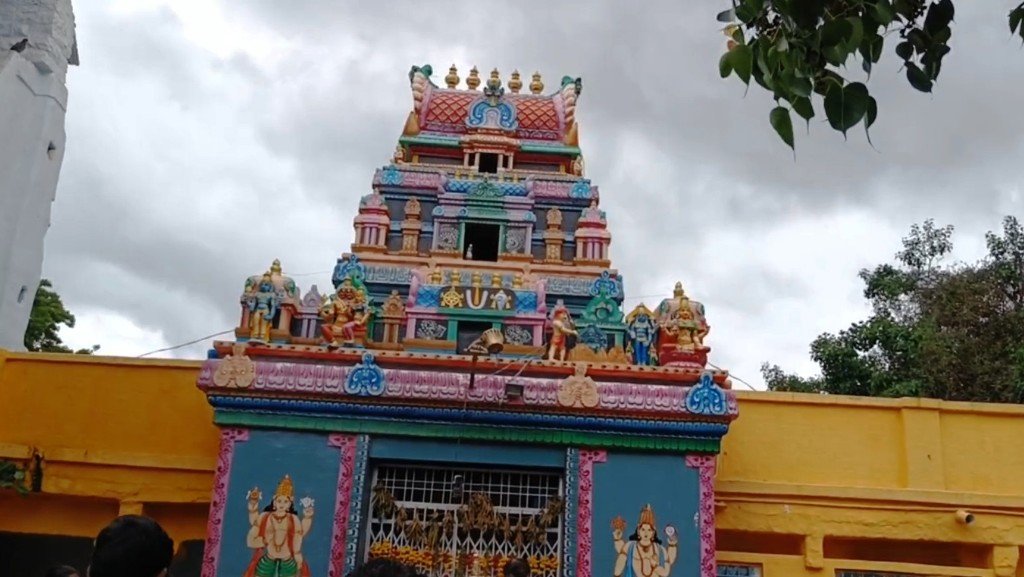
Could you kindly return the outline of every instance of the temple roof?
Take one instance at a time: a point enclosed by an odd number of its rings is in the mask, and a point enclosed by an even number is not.
[[[476,103],[488,101],[510,105],[513,117],[508,123],[510,135],[523,140],[555,141],[575,145],[575,107],[581,88],[581,79],[565,76],[557,92],[546,95],[539,94],[543,87],[539,74],[535,74],[531,86],[532,94],[518,94],[522,84],[516,71],[508,82],[509,93],[502,85],[497,70],[493,71],[483,90],[476,90],[480,82],[474,71],[466,83],[474,88],[461,89],[456,87],[459,80],[453,69],[447,78],[448,88],[441,88],[430,80],[431,66],[414,67],[410,73],[414,104],[415,128],[419,133],[451,135],[469,133],[472,129],[471,114]]]

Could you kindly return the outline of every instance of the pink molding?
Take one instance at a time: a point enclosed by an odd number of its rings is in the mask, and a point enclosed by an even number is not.
[[[221,432],[221,441],[214,481],[214,487],[210,507],[204,556],[201,571],[201,577],[215,577],[222,536],[224,515],[235,446],[239,442],[243,442],[249,440],[249,430],[239,428],[223,428]]]
[[[327,443],[331,446],[340,448],[340,461],[336,493],[336,498],[331,545],[330,561],[328,577],[342,577],[345,563],[346,537],[348,526],[350,499],[353,481],[355,450],[357,439],[356,435],[331,434]]]
[[[714,498],[714,478],[716,466],[716,455],[687,455],[685,461],[687,466],[698,470],[699,478],[699,502],[698,509],[701,558],[700,563],[700,577],[716,577],[715,511]]]
[[[577,511],[577,528],[578,534],[577,557],[577,577],[591,577],[591,555],[593,543],[593,469],[594,463],[602,463],[607,461],[607,452],[602,450],[580,450],[579,477],[579,505]]]
[[[512,374],[485,375],[477,378],[473,390],[468,389],[469,374],[399,369],[384,369],[387,385],[383,398],[489,403],[502,404],[506,401],[505,384],[514,378]],[[255,366],[255,378],[251,387],[255,390],[296,393],[313,393],[344,396],[344,383],[352,367],[335,365],[256,361]],[[618,382],[598,382],[599,408],[609,410],[660,413],[669,416],[689,414],[684,403],[689,387]],[[559,408],[557,395],[562,379],[542,378],[519,378],[515,381],[525,385],[523,400],[526,405]],[[222,360],[207,360],[199,376],[199,387],[204,390],[216,388],[212,378]],[[725,390],[728,406],[728,416],[735,416],[738,411],[734,392]]]

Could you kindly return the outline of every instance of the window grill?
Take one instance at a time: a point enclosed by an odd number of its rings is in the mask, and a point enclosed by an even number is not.
[[[534,577],[557,577],[561,558],[563,488],[560,474],[525,470],[483,470],[479,469],[381,465],[375,468],[366,538],[368,558],[387,557],[416,566],[419,570],[434,577],[496,577],[501,575],[505,564],[513,558],[528,558]]]

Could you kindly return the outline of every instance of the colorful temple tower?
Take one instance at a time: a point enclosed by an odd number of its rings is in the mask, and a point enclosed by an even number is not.
[[[714,576],[714,469],[720,442],[737,413],[726,372],[706,370],[708,324],[701,304],[688,298],[681,285],[653,311],[642,304],[624,315],[622,278],[609,261],[610,234],[597,187],[585,177],[575,112],[582,81],[567,76],[547,95],[540,74],[534,74],[526,92],[518,71],[505,84],[495,69],[484,82],[474,67],[463,90],[454,65],[437,87],[429,65],[410,70],[413,104],[391,163],[375,172],[371,193],[360,199],[352,250],[338,258],[329,294],[323,296],[314,285],[304,296],[279,263],[245,281],[235,342],[216,342],[198,380],[214,409],[222,440],[203,568],[203,577],[283,575],[343,576],[368,558],[393,557],[437,576],[492,576],[514,557],[528,557],[535,576]]]

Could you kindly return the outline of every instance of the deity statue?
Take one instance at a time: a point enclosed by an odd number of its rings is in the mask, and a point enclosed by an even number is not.
[[[320,315],[324,322],[321,328],[322,335],[330,348],[355,344],[357,333],[363,331],[371,316],[367,310],[365,292],[354,287],[350,279],[346,278],[340,284],[334,297],[324,303],[320,311]]]
[[[641,303],[626,317],[627,333],[629,337],[629,350],[633,364],[646,366],[654,364],[657,356],[653,346],[657,340],[658,326],[654,319],[653,313]]]
[[[614,546],[617,555],[613,572],[613,577],[668,577],[678,555],[678,538],[675,528],[670,525],[664,527],[668,545],[664,545],[659,537],[652,507],[648,504],[643,509],[634,533],[625,540],[624,533],[627,523],[619,516],[612,522]]]
[[[568,310],[560,300],[552,314],[551,326],[552,330],[549,346],[546,358],[548,360],[566,360],[566,356],[568,351],[568,335],[579,336]]]
[[[273,285],[270,272],[266,272],[262,277],[259,282],[255,284],[245,297],[245,301],[249,311],[248,327],[250,331],[249,340],[260,342],[269,342],[272,326],[280,304],[280,299]]]
[[[663,300],[657,311],[657,319],[660,330],[658,340],[659,358],[662,365],[695,364],[704,365],[707,361],[707,353],[711,349],[704,344],[704,339],[710,328],[705,319],[703,305],[688,298],[680,283],[676,283],[672,298]]]
[[[294,488],[289,476],[285,475],[275,491],[272,501],[260,512],[259,507],[262,494],[257,486],[247,493],[248,520],[250,527],[247,537],[247,546],[254,550],[253,557],[243,577],[310,577],[310,572],[302,553],[303,540],[310,533],[314,512],[314,500],[308,497],[301,500],[303,510],[301,521],[294,505]]]

